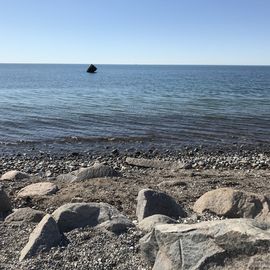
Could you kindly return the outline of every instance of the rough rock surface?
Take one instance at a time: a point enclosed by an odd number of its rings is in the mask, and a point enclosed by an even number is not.
[[[270,254],[265,254],[267,255],[259,255],[251,257],[248,265],[247,270],[265,270],[269,269],[270,255]]]
[[[270,250],[270,233],[269,228],[251,219],[226,219],[228,220],[209,221],[188,225],[179,224],[157,225],[153,231],[145,236],[140,240],[141,248],[144,256],[153,267],[153,270],[171,270],[211,269],[217,266],[226,266],[228,268],[229,258],[247,257],[242,262],[246,268],[250,260],[254,254],[268,254]]]
[[[126,163],[130,165],[147,168],[166,169],[177,169],[183,168],[184,164],[180,162],[174,162],[151,159],[139,158],[126,157]]]
[[[92,167],[80,169],[78,172],[76,179],[78,181],[82,181],[88,179],[102,177],[111,177],[118,176],[119,174],[118,172],[109,166],[96,163],[98,164],[94,164]]]
[[[112,177],[119,176],[119,173],[111,167],[103,164],[97,163],[92,166],[87,168],[82,168],[80,169],[67,174],[60,175],[56,178],[59,180],[71,181],[72,182],[79,181],[83,181],[88,179],[97,178],[108,177]]]
[[[12,170],[7,172],[1,176],[0,180],[15,180],[28,179],[30,176],[27,174],[16,170]]]
[[[47,215],[43,217],[43,218],[30,235],[29,240],[25,247],[22,249],[19,260],[21,261],[27,258],[29,258],[41,251],[50,249],[52,247],[57,245],[61,242],[62,236],[55,221],[51,216],[47,214]]]
[[[53,183],[49,182],[41,182],[37,183],[31,184],[21,189],[18,193],[18,197],[21,198],[32,197],[36,197],[50,195],[54,194],[58,191],[58,187]]]
[[[231,218],[237,218],[241,217],[250,218],[254,218],[259,215],[266,215],[269,211],[269,206],[268,199],[264,196],[252,193],[236,190],[229,188],[223,188],[210,191],[201,196],[195,203],[193,208],[195,212],[200,213],[207,211],[211,212],[219,216],[223,216]]]
[[[5,222],[6,223],[11,223],[15,222],[17,223],[28,222],[32,222],[36,223],[40,222],[45,215],[46,213],[42,211],[36,210],[29,207],[24,207],[26,208],[20,208],[16,210],[11,214],[6,217]]]
[[[116,217],[112,219],[101,223],[101,224],[97,227],[106,229],[108,231],[112,232],[116,234],[120,234],[126,232],[127,232],[128,229],[135,226],[129,219],[123,216],[119,216],[121,217]]]
[[[142,231],[149,232],[158,224],[176,224],[177,222],[176,220],[164,215],[156,214],[145,218],[139,222],[138,226]]]
[[[67,232],[72,230],[76,228],[82,228],[86,226],[94,227],[99,225],[100,227],[104,227],[109,230],[111,229],[114,232],[120,233],[127,230],[127,228],[134,226],[132,222],[118,211],[117,209],[110,205],[105,203],[70,203],[62,206],[55,210],[52,215],[56,221],[58,225],[61,232]]]
[[[139,221],[149,216],[156,214],[161,214],[174,218],[178,219],[180,217],[184,217],[187,215],[186,214],[182,207],[170,196],[165,193],[152,190],[153,189],[143,189],[138,193],[136,214]]]
[[[4,215],[9,212],[12,211],[11,203],[9,198],[5,191],[4,190],[2,186],[0,186],[0,218],[2,214],[3,215]]]

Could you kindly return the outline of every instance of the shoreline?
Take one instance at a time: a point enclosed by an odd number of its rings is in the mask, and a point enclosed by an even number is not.
[[[192,209],[196,200],[207,191],[225,187],[260,194],[265,194],[269,191],[270,161],[270,153],[265,149],[256,150],[241,147],[229,150],[220,148],[212,149],[201,147],[187,147],[180,150],[162,150],[155,148],[141,150],[137,148],[123,150],[111,147],[106,149],[101,148],[96,152],[34,153],[19,153],[12,155],[2,156],[0,160],[0,174],[15,169],[30,174],[32,178],[17,180],[2,180],[1,184],[11,200],[13,209],[27,207],[51,214],[59,207],[67,203],[84,202],[100,202],[107,203],[115,207],[132,221],[136,220],[136,208],[138,191],[148,188],[166,193],[173,197],[185,210],[189,214],[187,218],[179,219],[179,223],[192,224],[203,221],[216,220],[220,218],[211,214],[196,215]],[[136,228],[120,236],[114,236],[98,229],[86,227],[82,229],[76,229],[66,234],[69,244],[65,246],[60,246],[39,254],[30,260],[19,262],[18,255],[28,240],[29,235],[35,226],[31,223],[7,225],[0,221],[0,227],[5,245],[0,245],[1,254],[0,261],[5,269],[29,269],[38,270],[41,262],[45,269],[61,268],[60,265],[66,269],[74,269],[77,265],[81,269],[90,268],[94,270],[109,269],[117,269],[146,270],[150,269],[141,256],[139,240],[144,234]],[[82,168],[92,166],[96,161],[109,166],[121,174],[117,177],[108,177],[91,179],[72,183],[56,176]],[[49,181],[57,185],[59,189],[56,194],[29,199],[22,199],[17,197],[18,191],[27,185],[41,181]],[[141,162],[142,166],[133,165],[127,162],[127,156]],[[167,166],[178,162],[184,164],[180,169]],[[151,162],[159,160],[158,165],[151,166]],[[114,257],[110,257],[113,251]]]
[[[124,144],[112,142],[97,146],[87,144],[88,147],[82,146],[78,148],[69,148],[60,150],[40,147],[36,148],[30,147],[17,148],[10,147],[3,150],[0,146],[0,175],[10,170],[14,169],[38,176],[43,177],[53,177],[60,173],[66,173],[79,168],[88,166],[96,160],[110,164],[117,164],[118,167],[129,157],[156,159],[167,161],[179,161],[185,164],[187,169],[212,169],[227,170],[238,169],[242,170],[259,169],[265,170],[270,168],[270,145],[242,145],[222,146],[218,145],[206,146],[201,145],[195,146],[183,146],[178,148],[170,147],[158,147],[154,145],[136,144]]]

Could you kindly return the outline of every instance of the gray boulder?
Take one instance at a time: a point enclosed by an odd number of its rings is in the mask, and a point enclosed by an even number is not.
[[[98,163],[88,168],[84,168],[79,170],[76,179],[77,181],[81,181],[93,178],[108,177],[120,176],[119,175],[119,173],[115,170],[109,166],[102,164],[98,164]]]
[[[27,174],[16,170],[12,170],[7,172],[1,176],[0,180],[8,180],[12,181],[16,180],[27,179],[31,177]]]
[[[79,181],[83,181],[88,179],[97,178],[110,177],[114,177],[119,176],[119,173],[115,170],[109,166],[103,164],[97,163],[92,166],[87,168],[82,168],[80,169],[67,174],[59,175],[56,180],[64,181],[68,181],[72,182]]]
[[[266,216],[269,211],[269,206],[268,199],[264,196],[252,193],[236,190],[229,188],[221,188],[214,190],[210,191],[201,196],[195,203],[193,209],[195,212],[200,213],[207,211],[211,212],[219,216],[222,216],[230,218],[237,218],[241,217],[250,218],[254,218],[262,214]]]
[[[125,232],[130,228],[135,226],[129,219],[123,216],[119,216],[121,217],[116,217],[112,219],[101,223],[101,224],[97,227],[106,229],[108,231],[112,232],[116,234],[120,234]]]
[[[183,163],[179,162],[161,161],[163,160],[153,159],[137,158],[127,157],[126,159],[126,163],[133,166],[148,168],[165,169],[179,169],[183,167],[184,165]]]
[[[176,270],[211,269],[217,266],[221,266],[225,269],[234,269],[230,263],[230,258],[246,258],[246,266],[253,254],[269,254],[270,248],[270,233],[267,227],[251,219],[228,219],[226,220],[208,221],[189,225],[177,224],[157,225],[153,231],[145,236],[140,240],[140,244],[143,255],[149,264],[153,266],[152,270]]]
[[[156,214],[145,218],[139,222],[138,226],[142,231],[149,232],[158,224],[174,224],[178,223],[176,220],[164,215]]]
[[[11,214],[6,217],[5,222],[6,223],[27,223],[31,222],[36,223],[40,222],[45,215],[46,213],[42,211],[36,210],[29,207],[25,207],[27,208],[20,208],[16,210]]]
[[[12,208],[10,200],[8,196],[4,190],[2,186],[0,186],[0,217],[1,217],[5,216],[4,217],[13,210],[12,209]]]
[[[56,246],[61,242],[62,236],[55,221],[51,216],[47,214],[47,215],[43,217],[43,218],[30,235],[29,240],[25,247],[22,249],[19,260],[21,261],[23,260],[31,257],[42,251],[45,251],[50,249],[51,247]]]
[[[182,207],[170,196],[165,193],[152,190],[153,189],[143,189],[138,193],[136,214],[139,221],[139,222],[145,218],[152,215],[156,214],[160,214],[168,216],[172,218],[176,218],[177,219],[180,217],[184,217],[187,215],[186,214]]]
[[[54,211],[52,215],[56,221],[58,225],[61,232],[67,232],[72,230],[76,228],[81,228],[87,226],[95,227],[96,226],[103,227],[114,232],[119,233],[125,231],[130,227],[134,226],[132,222],[118,211],[117,209],[110,205],[105,203],[69,203],[60,207]]]
[[[24,198],[28,197],[32,198],[33,197],[37,197],[55,194],[58,190],[58,188],[54,183],[48,182],[40,182],[32,184],[31,184],[23,188],[19,191],[17,196],[20,198]]]
[[[152,230],[142,238],[141,238],[139,242],[141,251],[144,258],[150,266],[153,266],[155,263],[156,259],[159,249],[159,245],[156,238],[156,234],[155,230]]]

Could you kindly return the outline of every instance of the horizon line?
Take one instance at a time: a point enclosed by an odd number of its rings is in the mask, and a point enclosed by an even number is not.
[[[265,67],[270,66],[270,64],[182,64],[175,64],[169,63],[163,64],[165,63],[159,64],[155,63],[94,63],[94,65],[136,65],[155,66],[267,66]],[[6,64],[15,64],[32,65],[30,64],[37,65],[91,65],[88,63],[58,63],[40,62],[0,62],[1,65]]]

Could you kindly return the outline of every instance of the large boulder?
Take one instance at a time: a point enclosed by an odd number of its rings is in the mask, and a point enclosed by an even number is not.
[[[27,179],[30,177],[28,174],[15,170],[12,170],[7,172],[1,176],[0,180],[8,180],[12,181],[16,180]]]
[[[180,217],[184,217],[187,215],[186,214],[182,207],[170,196],[165,193],[152,190],[153,189],[143,189],[138,193],[136,214],[139,221],[140,221],[149,216],[156,214],[160,214],[168,216],[172,218],[176,218],[177,219]]]
[[[81,228],[87,226],[95,227],[96,226],[103,227],[116,233],[120,233],[127,230],[130,227],[134,226],[132,222],[118,211],[117,209],[110,205],[105,203],[69,203],[60,207],[54,211],[52,215],[56,221],[58,225],[61,232],[67,232],[72,230],[76,228]]]
[[[20,198],[25,198],[30,197],[30,198],[34,197],[38,197],[55,194],[58,190],[58,188],[54,183],[48,182],[41,182],[37,183],[31,184],[23,188],[19,191],[17,196]]]
[[[119,173],[111,167],[100,163],[97,163],[92,166],[87,168],[82,168],[80,169],[67,174],[58,175],[57,180],[64,181],[69,181],[73,182],[78,181],[83,181],[89,179],[95,178],[112,177],[119,176]]]
[[[6,223],[29,223],[31,222],[36,223],[40,222],[45,215],[46,213],[42,211],[36,210],[29,207],[24,207],[26,208],[20,208],[16,210],[11,214],[6,217],[5,222]]]
[[[29,240],[25,247],[22,249],[19,260],[21,261],[27,258],[29,258],[41,251],[45,251],[50,249],[51,247],[56,246],[61,242],[62,236],[55,221],[51,216],[47,214],[40,222],[36,227],[32,233],[30,235]]]
[[[255,254],[268,254],[270,250],[270,233],[269,228],[251,219],[229,219],[225,220],[209,221],[189,225],[177,224],[157,225],[153,231],[145,236],[140,240],[140,244],[143,255],[149,264],[153,266],[152,270],[176,270],[211,269],[220,266],[225,267],[221,269],[234,269],[230,263],[230,258],[238,259],[247,258],[242,262],[246,264],[243,270],[248,265],[250,258]]]
[[[12,208],[10,200],[8,196],[4,190],[2,186],[0,186],[0,217],[4,216],[5,217],[8,213],[12,211]]]
[[[157,225],[160,224],[174,224],[178,223],[176,220],[164,215],[156,214],[145,218],[139,222],[138,226],[142,231],[149,232]]]
[[[208,211],[217,215],[226,217],[231,218],[237,218],[241,217],[250,218],[254,218],[259,215],[263,213],[265,216],[269,211],[269,206],[268,199],[264,196],[252,193],[236,190],[229,188],[221,188],[214,190],[210,191],[201,196],[194,204],[193,210],[198,213],[202,213]]]

